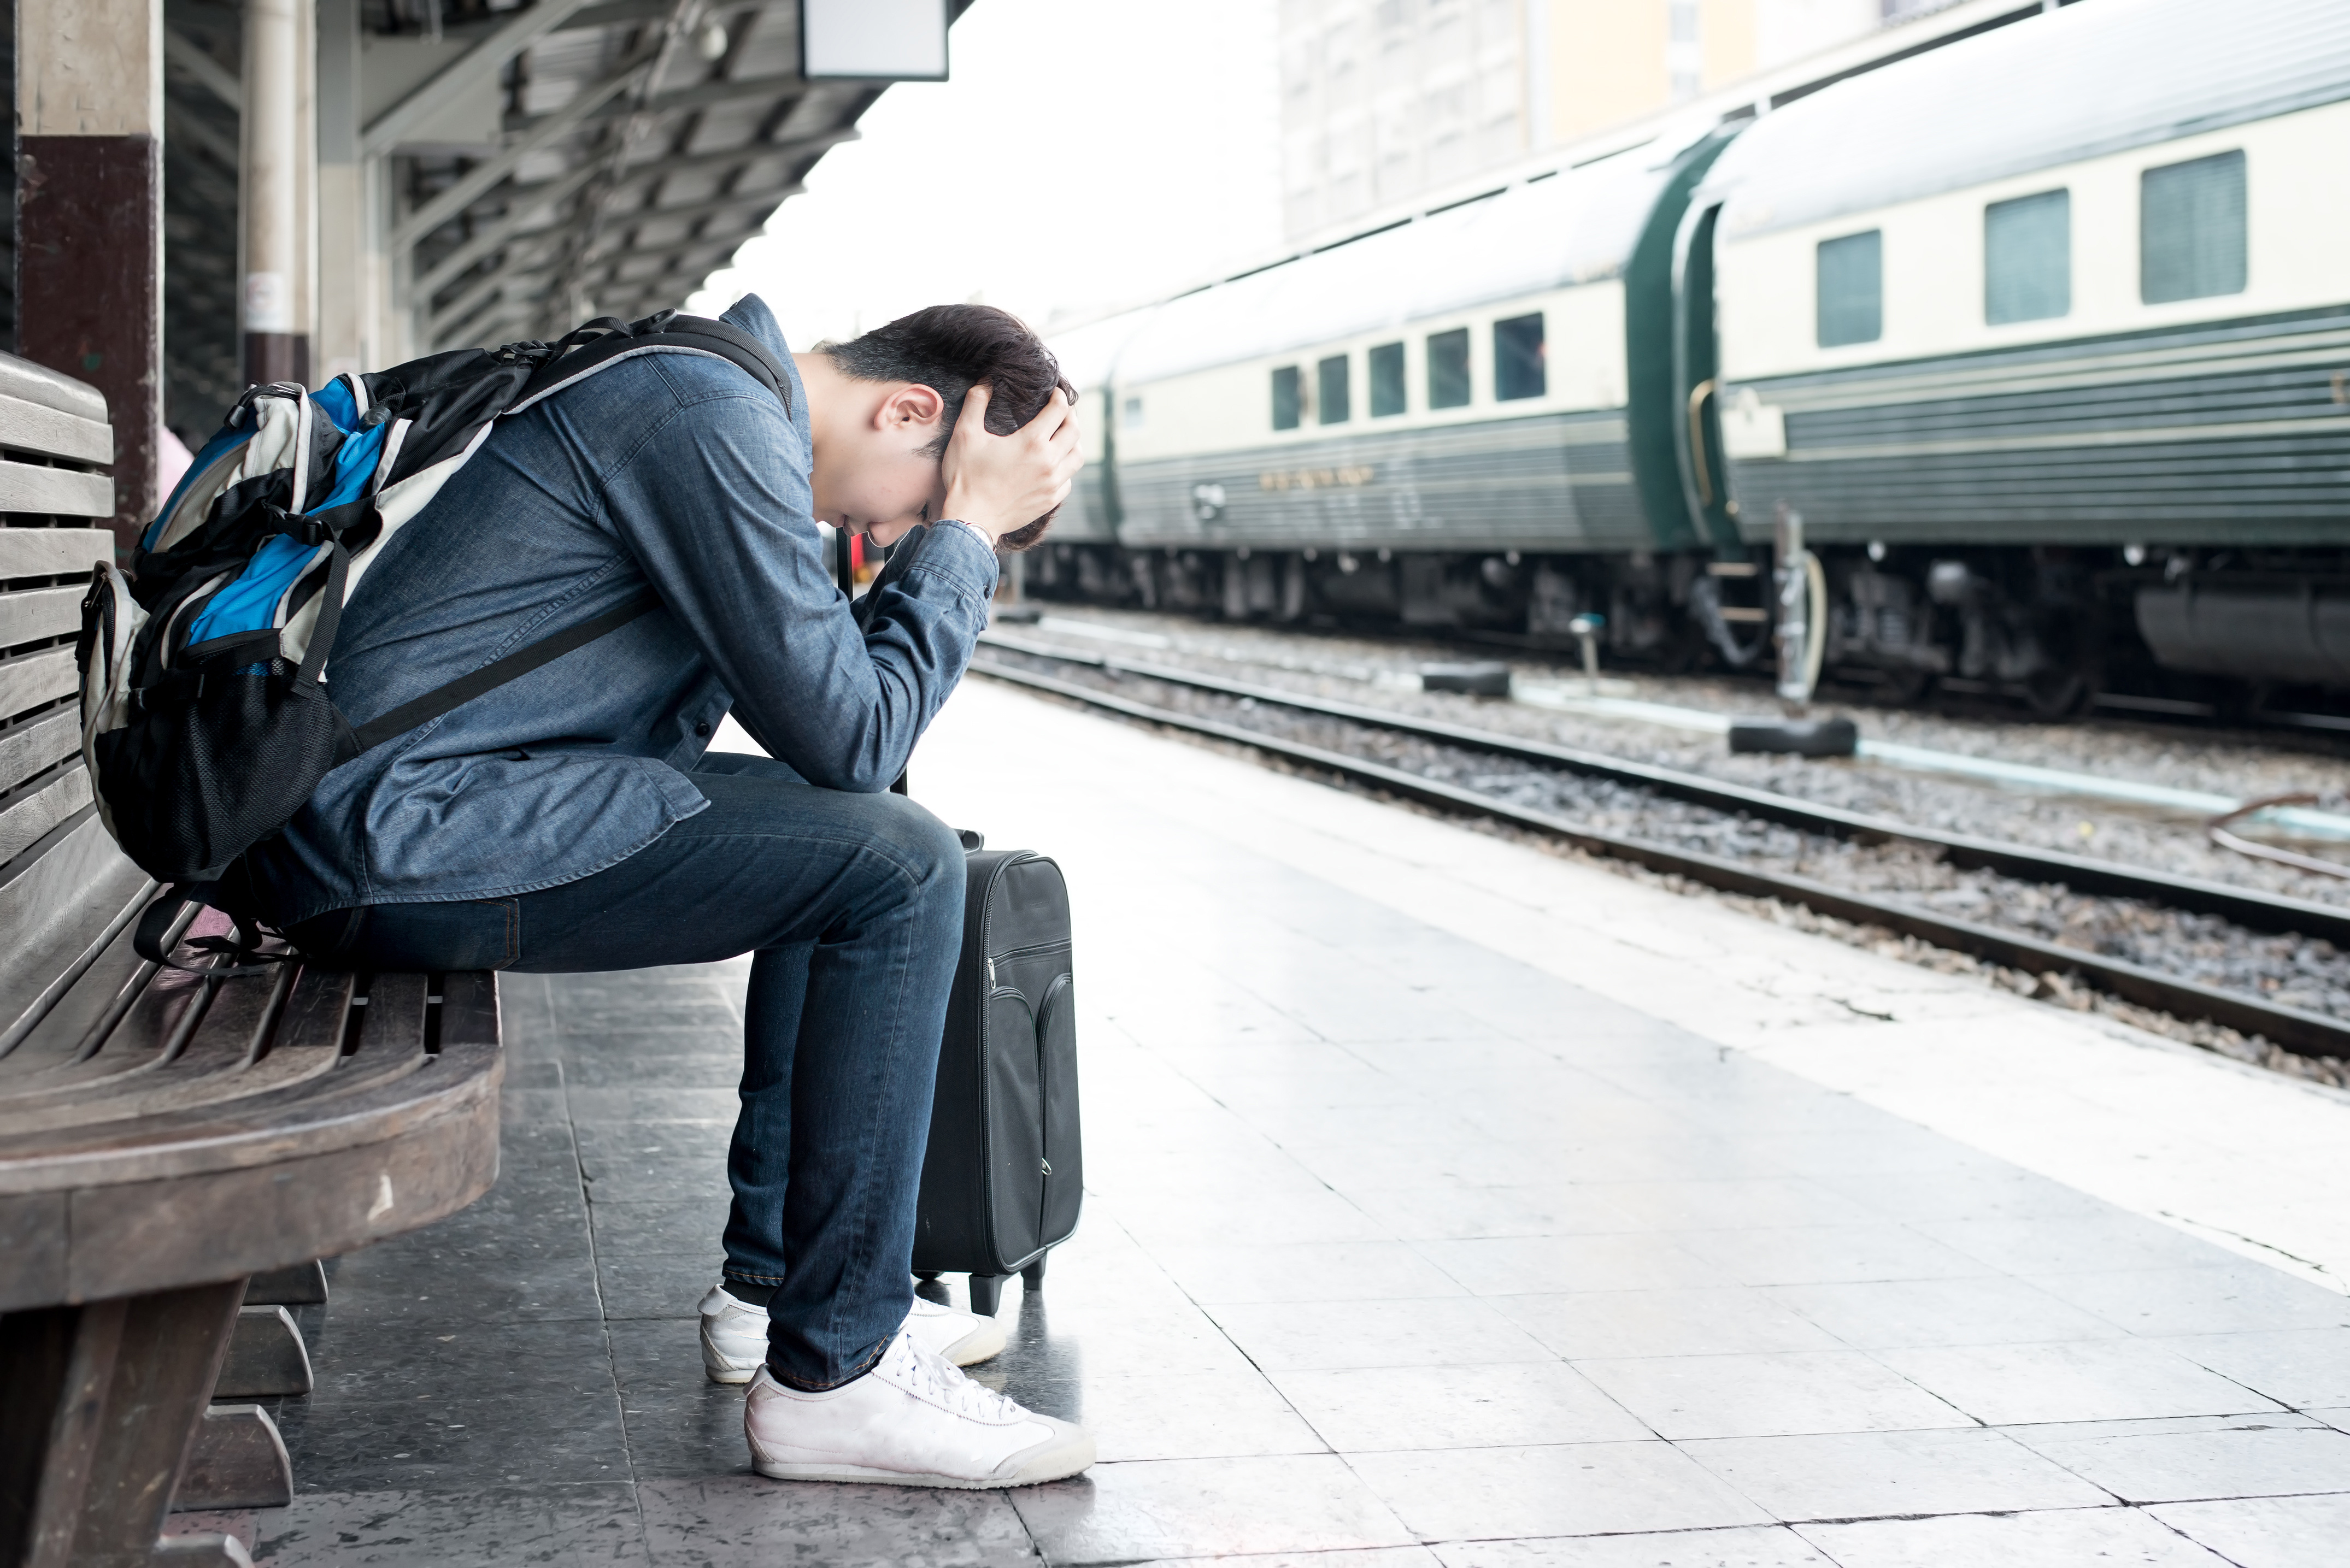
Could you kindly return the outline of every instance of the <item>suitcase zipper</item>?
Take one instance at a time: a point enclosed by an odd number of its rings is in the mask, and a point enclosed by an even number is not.
[[[989,956],[986,960],[988,983],[991,990],[997,989],[997,963],[1070,950],[1071,943],[1066,940],[1053,941],[1013,949],[998,954]]]

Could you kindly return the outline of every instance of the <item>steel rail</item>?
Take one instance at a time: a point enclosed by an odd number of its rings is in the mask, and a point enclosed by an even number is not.
[[[1903,842],[1938,849],[1952,865],[2108,896],[2137,898],[2177,909],[2220,916],[2255,930],[2323,938],[2350,951],[2350,909],[2199,878],[2143,870],[2056,851],[1920,826],[1676,770],[1544,742],[1109,655],[1076,652],[990,630],[980,640],[1008,651],[1269,702],[1642,787],[1668,796],[1865,843]]]
[[[1833,887],[1799,875],[1764,871],[1714,856],[1587,828],[1566,818],[1368,760],[1124,698],[1087,685],[987,659],[973,659],[972,672],[1159,725],[1236,743],[1451,812],[1507,821],[1590,852],[1682,877],[1720,890],[1800,904],[1822,914],[1882,929],[2033,974],[2077,974],[2117,997],[2184,1017],[2204,1019],[2314,1057],[2350,1057],[2350,1023],[2172,976],[2127,961]],[[1361,722],[1407,732],[1428,734],[1427,722],[1360,709]],[[1132,664],[1075,655],[1065,661],[1140,675]],[[1294,694],[1273,692],[1274,701],[1322,711],[1348,705],[1293,701]],[[1239,683],[1209,683],[1187,680],[1210,691]],[[1000,636],[989,633],[987,642],[1009,647]]]

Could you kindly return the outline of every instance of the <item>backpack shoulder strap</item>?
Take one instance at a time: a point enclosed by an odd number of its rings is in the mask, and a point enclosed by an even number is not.
[[[467,701],[511,681],[652,611],[660,606],[659,595],[649,586],[616,607],[499,659],[470,673],[380,715],[354,730],[352,757],[442,716]]]
[[[684,350],[728,359],[749,374],[791,411],[789,374],[769,349],[752,336],[721,320],[672,314],[637,324],[635,328],[618,324],[581,346],[559,352],[542,364],[503,412],[512,416],[619,360],[639,353]]]

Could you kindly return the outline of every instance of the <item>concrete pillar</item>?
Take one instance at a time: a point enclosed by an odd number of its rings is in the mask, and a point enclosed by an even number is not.
[[[298,356],[300,374],[296,378],[312,385],[317,381],[315,349],[318,330],[320,240],[317,8],[315,0],[295,0],[295,224],[296,265],[293,278],[295,330],[306,345]]]
[[[248,382],[307,381],[310,340],[298,315],[307,249],[301,238],[300,78],[299,51],[304,31],[297,19],[297,0],[244,0],[240,201],[242,271],[241,321],[244,378]]]
[[[320,383],[346,371],[380,369],[383,361],[375,346],[380,265],[375,255],[369,182],[361,165],[359,145],[360,0],[317,0],[316,78],[318,232],[317,377]]]
[[[117,539],[127,548],[156,508],[156,442],[161,413],[161,203],[162,59],[161,0],[17,0],[16,14],[18,337],[22,356],[94,385],[106,396],[113,426]]]

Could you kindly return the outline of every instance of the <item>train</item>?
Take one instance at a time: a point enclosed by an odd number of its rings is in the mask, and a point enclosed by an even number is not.
[[[2054,716],[2099,705],[2158,712],[2350,710],[2350,8],[2334,0],[2086,0],[1837,81],[1782,106],[1692,125],[1052,338],[1082,397],[1087,466],[1054,531],[1023,570],[1030,594],[1278,623],[1392,626],[1543,648],[1592,636],[1611,660],[1667,670],[1773,668],[1776,537],[1791,514],[1815,566],[1810,656],[1844,689],[1896,701],[1966,692]]]

